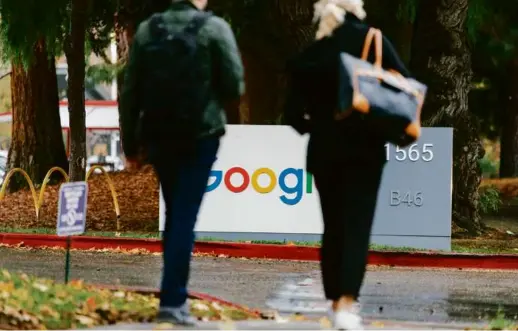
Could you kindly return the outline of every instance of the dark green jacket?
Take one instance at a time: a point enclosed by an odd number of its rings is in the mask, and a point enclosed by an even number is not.
[[[203,129],[200,134],[200,138],[225,134],[226,117],[223,106],[230,102],[237,101],[244,92],[244,72],[240,54],[234,35],[228,23],[216,16],[212,16],[199,31],[198,38],[198,46],[203,58],[202,64],[207,76],[212,78],[205,83],[212,86],[210,99],[204,113],[203,124]],[[126,157],[132,158],[138,154],[139,142],[136,134],[140,110],[138,106],[138,98],[139,94],[137,83],[139,79],[137,69],[138,63],[141,59],[141,48],[150,40],[149,19],[140,24],[134,38],[125,72],[124,81],[119,101],[121,130],[123,147]],[[194,16],[198,9],[188,1],[181,1],[173,4],[164,14],[164,19],[173,33],[182,31]]]

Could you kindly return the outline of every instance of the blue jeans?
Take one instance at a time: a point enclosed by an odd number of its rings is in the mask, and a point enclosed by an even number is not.
[[[166,209],[166,219],[163,240],[163,270],[160,299],[160,307],[179,307],[185,303],[188,295],[187,288],[191,256],[194,244],[194,230],[198,214],[220,143],[219,138],[206,138],[196,143],[196,150],[189,158],[175,156],[167,146],[150,146],[148,150],[149,159],[154,167],[161,185]]]

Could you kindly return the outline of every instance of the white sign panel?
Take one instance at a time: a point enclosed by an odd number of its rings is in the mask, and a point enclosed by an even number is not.
[[[198,236],[209,236],[224,239],[259,240],[318,240],[323,228],[318,196],[312,175],[305,170],[305,158],[308,136],[300,136],[288,126],[227,126],[227,133],[223,138],[219,153],[208,183],[207,192],[200,212],[196,229]],[[451,229],[452,128],[424,128],[422,138],[415,144],[403,149],[390,145],[386,146],[388,160],[381,185],[372,238],[373,243],[396,246],[406,246],[423,248],[450,249]],[[163,231],[164,215],[164,203],[160,200],[160,230]]]

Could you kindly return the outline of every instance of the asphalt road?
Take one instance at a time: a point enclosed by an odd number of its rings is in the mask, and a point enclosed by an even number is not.
[[[369,268],[362,294],[363,313],[370,318],[436,322],[464,321],[471,322],[491,319],[500,307],[510,319],[516,319],[518,314],[518,272],[391,268]],[[190,285],[192,290],[202,292],[251,307],[268,310],[267,302],[282,311],[292,309],[310,308],[317,314],[322,307],[322,296],[317,263],[199,257],[193,260]],[[72,251],[72,261],[71,278],[81,278],[90,283],[135,285],[153,287],[158,286],[161,272],[161,257],[156,255],[134,255]],[[34,275],[62,280],[64,275],[64,252],[51,250],[31,250],[0,248],[0,268],[23,272]],[[308,279],[314,280],[312,284],[295,287],[303,289],[304,293],[291,291],[290,298],[275,295],[285,284],[301,282]]]

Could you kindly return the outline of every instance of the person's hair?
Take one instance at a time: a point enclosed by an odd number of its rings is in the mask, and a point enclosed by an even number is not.
[[[348,12],[354,15],[361,20],[362,20],[367,16],[363,6],[363,0],[319,0],[314,5],[314,21],[319,22],[316,38],[318,40],[328,36],[331,36],[334,30],[345,22],[345,17]]]

